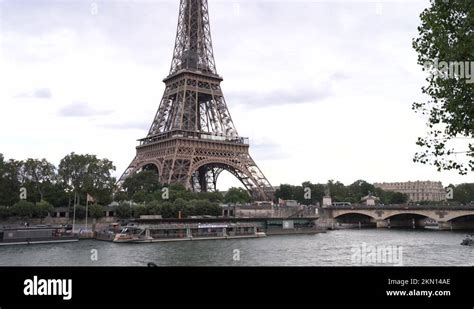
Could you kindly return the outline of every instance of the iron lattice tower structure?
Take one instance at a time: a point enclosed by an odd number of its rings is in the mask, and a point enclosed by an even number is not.
[[[152,168],[158,172],[160,182],[166,184],[178,183],[195,191],[209,191],[216,190],[217,178],[224,169],[238,178],[256,200],[272,200],[274,191],[272,187],[249,154],[248,138],[240,137],[236,130],[226,104],[220,85],[222,78],[217,74],[212,45],[207,0],[181,0],[175,45],[169,74],[163,81],[166,86],[163,97],[153,122],[146,137],[139,140],[136,156],[119,180],[119,187],[128,175],[141,170]]]

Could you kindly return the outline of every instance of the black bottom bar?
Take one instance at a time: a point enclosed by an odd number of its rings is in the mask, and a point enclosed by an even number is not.
[[[57,305],[64,308],[73,305],[105,305],[118,304],[122,307],[139,304],[202,304],[218,305],[223,304],[312,304],[342,304],[389,305],[413,305],[420,307],[442,305],[452,309],[453,304],[466,308],[473,308],[473,289],[474,267],[357,267],[335,267],[331,268],[321,267],[181,267],[50,267],[5,267],[0,269],[0,308],[7,309],[14,304],[28,304],[38,306],[44,304]],[[63,296],[25,296],[25,287],[33,288],[28,293],[43,293],[39,286],[47,286],[39,279],[72,279],[72,296],[70,300],[63,299],[69,290],[62,290]],[[52,281],[50,293],[54,292],[52,286],[58,283]],[[36,275],[36,288],[33,280]]]

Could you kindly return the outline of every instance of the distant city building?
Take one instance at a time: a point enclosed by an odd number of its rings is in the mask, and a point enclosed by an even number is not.
[[[374,187],[380,188],[385,191],[391,191],[403,193],[408,195],[410,201],[416,202],[425,201],[446,201],[446,192],[441,182],[429,181],[407,181],[409,182],[378,183],[374,183]]]

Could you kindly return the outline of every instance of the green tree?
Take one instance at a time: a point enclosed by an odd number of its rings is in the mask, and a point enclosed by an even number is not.
[[[91,194],[99,204],[107,204],[111,202],[112,193],[115,186],[115,178],[111,176],[111,172],[115,170],[115,167],[112,162],[107,159],[99,159],[94,155],[80,155],[72,153],[63,158],[59,165],[58,172],[60,177],[68,189],[79,194],[80,199],[85,199],[87,193]]]
[[[132,215],[134,218],[138,218],[142,215],[147,215],[149,214],[148,209],[145,205],[137,205],[132,207]]]
[[[56,170],[55,166],[47,161],[46,159],[40,159],[42,160],[28,158],[26,161],[21,162],[21,166],[19,170],[19,176],[21,181],[23,185],[30,185],[30,187],[35,189],[29,192],[31,195],[34,191],[39,195],[39,199],[34,201],[39,201],[43,200],[44,196],[45,187],[49,184],[53,183],[57,179]]]
[[[35,206],[33,203],[23,200],[21,200],[13,205],[12,209],[12,214],[15,216],[23,218],[32,218],[36,211],[35,210]]]
[[[177,217],[175,215],[173,203],[169,202],[170,201],[166,201],[162,203],[162,212],[161,214],[163,218],[173,218]]]
[[[138,191],[134,193],[132,198],[131,200],[136,203],[141,203],[148,202],[153,200],[153,195],[144,191]]]
[[[330,191],[331,196],[332,196],[334,201],[337,202],[347,202],[347,200],[349,196],[348,191],[344,184],[338,181],[334,182],[334,180],[329,180],[327,185]]]
[[[389,201],[390,204],[403,204],[407,202],[408,200],[408,195],[404,194],[400,192],[393,192]]]
[[[251,201],[251,197],[245,189],[241,188],[231,187],[227,192],[224,197],[224,202],[227,203],[247,203]]]
[[[186,217],[189,215],[190,211],[189,212],[190,209],[189,202],[181,198],[177,198],[173,203],[173,215],[171,215],[175,218],[178,218],[180,211],[181,213],[181,217]]]
[[[10,207],[6,206],[0,206],[0,219],[4,219],[8,218],[12,215],[12,211]]]
[[[293,193],[293,199],[303,204],[309,204],[310,201],[306,200],[304,197],[304,190],[303,186],[294,186],[292,187]]]
[[[10,206],[19,201],[19,197],[20,183],[18,179],[19,162],[14,160],[5,161],[3,155],[4,154],[0,154],[0,204]]]
[[[196,200],[191,203],[193,205],[194,211],[194,215],[204,215],[217,216],[221,215],[221,208],[218,203],[205,200]]]
[[[294,198],[294,186],[287,184],[282,184],[278,187],[280,188],[276,190],[275,195],[276,200],[280,199],[278,198],[285,200],[293,200]]]
[[[210,205],[208,207],[208,214],[214,216],[218,216],[222,215],[222,210],[219,204],[214,202],[210,202]]]
[[[120,218],[131,218],[132,216],[132,209],[129,203],[123,202],[117,206],[115,210],[116,216],[118,216]]]
[[[351,196],[352,202],[358,202],[360,201],[362,197],[367,196],[370,192],[375,195],[375,187],[371,184],[363,180],[358,180],[348,186],[348,194],[350,198]]]
[[[93,204],[88,206],[88,215],[89,217],[98,219],[104,217],[105,211],[105,210],[104,206],[97,204]]]
[[[158,176],[155,171],[149,170],[143,170],[143,171],[133,174],[126,178],[122,186],[124,190],[128,200],[132,200],[135,202],[139,203],[152,200],[151,195],[153,193],[160,190],[162,186],[158,181]],[[154,196],[157,198],[159,196]]]
[[[125,201],[129,201],[130,199],[128,197],[127,193],[124,191],[118,191],[120,192],[116,192],[114,196],[114,201],[120,202]]]
[[[414,161],[436,166],[438,170],[456,170],[461,174],[466,174],[470,171],[474,171],[474,143],[470,142],[466,144],[465,148],[455,149],[453,141],[461,139],[473,140],[474,136],[474,91],[472,76],[469,80],[463,75],[470,66],[474,60],[474,1],[456,0],[447,1],[441,0],[431,0],[431,6],[423,11],[420,16],[421,24],[418,28],[419,36],[413,40],[413,46],[418,54],[418,63],[431,74],[426,80],[429,84],[422,88],[422,92],[430,97],[429,101],[413,103],[413,109],[428,117],[427,124],[429,129],[426,137],[419,137],[417,143],[424,150],[414,155]]]
[[[463,204],[467,204],[474,200],[474,183],[463,183],[465,184],[460,184],[454,187],[453,192],[453,200]]]
[[[376,196],[380,198],[380,202],[384,204],[403,204],[407,203],[409,198],[408,195],[399,192],[389,191],[385,191],[379,188],[378,188],[374,191],[376,192]]]
[[[65,206],[69,205],[69,200],[70,202],[71,195],[67,192],[65,184],[61,182],[56,182],[52,183],[47,183],[43,184],[44,200],[45,200],[51,203],[54,207],[58,207]]]
[[[311,182],[307,181],[302,183],[303,193],[303,199],[298,201],[299,203],[307,205],[311,204],[315,205],[317,202],[321,203],[323,198],[325,194],[325,185],[323,184],[312,184]],[[308,199],[304,198],[304,192],[305,188],[310,188],[310,197],[312,198]]]
[[[380,203],[386,204],[390,204],[391,196],[387,196],[393,192],[387,191],[382,190],[384,189],[379,188],[375,188],[374,191],[374,195],[380,199]]]
[[[36,203],[45,200],[57,207],[67,205],[69,196],[65,190],[65,186],[59,181],[55,166],[44,159],[40,160],[31,158],[24,161],[10,160],[6,163],[0,153],[0,203],[8,205],[12,205],[19,200],[19,191],[20,187],[25,187],[27,195],[27,201]]]
[[[46,201],[42,201],[37,203],[36,204],[34,207],[34,216],[38,218],[44,218],[54,211],[54,207],[49,203]]]
[[[183,185],[179,184],[172,184],[168,186],[169,190],[169,201],[173,202],[177,199],[182,199],[186,201],[188,201],[194,198],[195,193],[192,192],[186,189]],[[161,199],[161,192],[159,198]]]
[[[207,200],[211,202],[222,202],[224,199],[224,197],[222,193],[220,192],[196,192],[195,195],[195,199]]]
[[[156,200],[152,200],[154,201],[151,201],[146,204],[147,214],[152,215],[161,215],[162,211],[162,203]]]

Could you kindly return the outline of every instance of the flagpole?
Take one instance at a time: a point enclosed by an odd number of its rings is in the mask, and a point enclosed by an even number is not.
[[[74,235],[75,229],[75,222],[76,206],[76,191],[74,194],[73,212],[73,224],[72,231]]]
[[[86,201],[86,214],[85,229],[87,233],[87,228],[88,212],[88,206],[89,196],[87,192]]]

